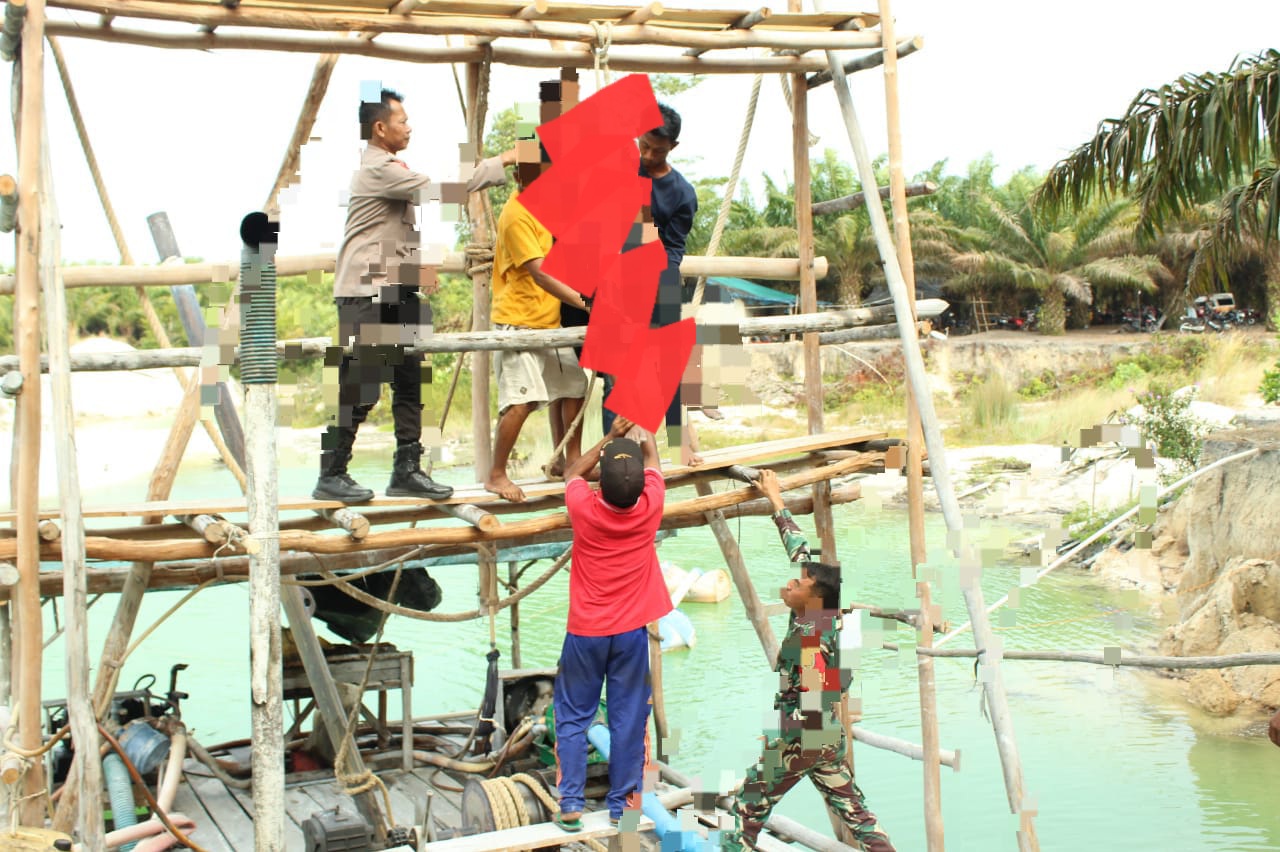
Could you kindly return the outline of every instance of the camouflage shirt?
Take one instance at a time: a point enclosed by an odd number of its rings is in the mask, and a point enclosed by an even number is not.
[[[779,674],[780,686],[775,701],[783,731],[831,729],[827,722],[835,722],[838,731],[838,711],[842,687],[839,662],[839,640],[840,620],[839,613],[799,616],[793,612],[790,617],[787,632],[781,644],[775,669]],[[803,562],[811,560],[807,541],[788,510],[783,509],[772,516],[791,562]]]

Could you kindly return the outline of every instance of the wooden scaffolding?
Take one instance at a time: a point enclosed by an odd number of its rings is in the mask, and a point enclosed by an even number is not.
[[[927,448],[947,525],[957,537],[962,529],[920,356],[898,116],[897,60],[921,47],[919,38],[897,38],[888,0],[869,13],[803,11],[802,0],[788,0],[787,12],[668,9],[661,4],[610,6],[551,1],[436,0],[291,0],[8,0],[0,54],[14,62],[19,175],[8,196],[18,224],[15,274],[0,290],[14,293],[15,359],[4,367],[6,392],[16,397],[11,513],[14,535],[0,538],[0,557],[17,566],[8,590],[13,622],[12,677],[20,754],[36,755],[41,748],[42,595],[64,595],[71,736],[80,744],[99,742],[95,717],[108,701],[145,590],[248,578],[258,613],[253,637],[255,848],[284,849],[276,815],[284,814],[280,703],[280,607],[289,616],[325,726],[341,735],[342,708],[300,599],[278,578],[306,568],[278,550],[338,554],[332,568],[362,566],[408,547],[471,548],[478,554],[481,612],[498,605],[497,543],[564,541],[563,515],[504,523],[492,501],[467,490],[443,504],[401,506],[383,502],[360,514],[315,501],[275,501],[273,443],[240,433],[224,393],[218,422],[203,425],[249,496],[248,503],[177,505],[167,500],[183,450],[199,418],[199,353],[171,346],[142,288],[235,280],[237,264],[147,267],[134,266],[100,177],[57,38],[74,37],[166,48],[258,50],[320,54],[291,140],[263,209],[272,210],[294,174],[336,61],[343,53],[416,63],[464,63],[467,140],[482,146],[489,70],[493,63],[532,68],[601,68],[622,72],[781,75],[791,110],[798,255],[794,260],[686,258],[684,274],[750,274],[767,265],[771,276],[799,279],[799,316],[744,322],[741,333],[802,332],[808,437],[790,447],[764,446],[711,455],[709,467],[668,473],[697,487],[699,497],[667,507],[668,525],[708,523],[715,533],[767,654],[777,645],[725,519],[726,511],[762,512],[750,487],[711,495],[710,477],[743,474],[743,465],[791,454],[785,487],[812,489],[799,508],[813,512],[824,561],[838,560],[831,506],[857,495],[831,489],[832,478],[886,463],[875,434],[825,433],[820,349],[824,335],[874,321],[895,323],[910,377],[909,420],[902,461],[908,476],[912,563],[925,563],[921,463]],[[809,90],[831,82],[836,90],[864,187],[876,185],[845,77],[850,72],[883,66],[889,134],[892,236],[876,191],[863,193],[895,301],[889,316],[853,311],[819,314],[815,288],[826,261],[815,256],[809,156]],[[76,476],[69,379],[71,369],[130,369],[172,365],[187,392],[142,504],[100,513],[143,517],[144,528],[97,528],[87,535]],[[97,189],[119,247],[122,267],[62,271],[48,164],[43,83],[46,38],[64,86]],[[163,350],[108,364],[72,364],[66,340],[65,287],[101,285],[136,286]],[[478,480],[490,464],[489,350],[561,341],[562,331],[509,339],[490,333],[488,267],[454,256],[444,266],[469,272],[474,285],[473,334],[434,344],[473,352],[473,439]],[[1038,849],[995,654],[982,661],[1010,810],[1020,816],[1019,849]],[[61,497],[60,533],[37,508],[42,318],[46,324]],[[938,741],[931,655],[919,656],[926,830],[931,850],[942,850]],[[82,747],[58,807],[54,828],[77,826],[86,849],[101,846],[102,814],[85,802],[102,785],[93,748]],[[122,592],[92,692],[83,617],[88,590]],[[45,782],[38,758],[0,771],[22,784],[20,823],[43,825]],[[254,501],[276,508],[314,508],[324,517],[254,529]],[[992,646],[985,606],[976,578],[964,591],[979,655]],[[920,646],[927,649],[938,617],[924,572],[918,579]],[[333,267],[332,255],[276,259],[280,275]],[[463,518],[468,526],[375,531],[370,527],[445,516]],[[468,201],[475,244],[490,242],[482,195]],[[211,579],[200,567],[218,546],[233,554]],[[536,507],[556,506],[560,491],[552,486],[531,492]],[[128,569],[91,570],[88,560],[130,560]],[[247,529],[222,517],[243,509],[251,515]],[[41,559],[62,559],[62,572],[40,572]],[[422,36],[411,44],[387,44],[384,35]],[[48,20],[45,7],[66,9],[68,20]],[[178,23],[182,28],[148,29],[144,22]],[[348,770],[362,772],[358,754]]]

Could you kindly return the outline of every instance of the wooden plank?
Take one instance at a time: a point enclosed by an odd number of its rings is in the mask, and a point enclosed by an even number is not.
[[[759,442],[703,452],[704,463],[695,468],[683,465],[670,465],[663,470],[667,482],[698,473],[720,470],[736,465],[751,465],[774,459],[855,444],[885,437],[885,432],[862,429],[848,429],[771,441]],[[233,515],[247,513],[243,497],[217,500],[159,501],[108,506],[85,506],[84,517],[137,517],[159,514],[210,514]],[[361,509],[429,504],[433,502],[484,504],[501,502],[501,497],[486,492],[477,484],[457,489],[452,497],[444,501],[426,501],[414,498],[378,497],[362,505]],[[517,484],[521,485],[528,499],[563,495],[564,483],[521,479]],[[279,511],[329,509],[343,507],[342,503],[298,497],[279,499]],[[39,511],[40,518],[56,518],[60,513],[55,507]],[[0,524],[15,521],[15,511],[0,512]]]
[[[424,848],[428,852],[510,852],[555,847],[572,842],[618,836],[617,828],[609,824],[608,811],[599,811],[582,816],[583,831],[569,834],[552,823],[546,823],[486,833],[482,835],[458,838],[426,844]],[[645,816],[638,827],[642,831],[651,830],[655,824]]]
[[[183,783],[179,785],[174,802],[174,810],[184,814],[196,822],[196,828],[188,833],[188,837],[210,852],[235,852],[224,837],[213,819],[190,788],[188,783]]]
[[[233,850],[242,850],[254,848],[254,835],[253,824],[250,817],[222,783],[215,779],[188,775],[187,780],[188,784]]]
[[[304,844],[304,836],[299,824],[287,815],[287,796],[286,799],[286,816],[284,820],[284,829],[285,849],[302,849]],[[256,818],[256,813],[250,791],[227,787],[228,791],[244,809],[252,821]]]

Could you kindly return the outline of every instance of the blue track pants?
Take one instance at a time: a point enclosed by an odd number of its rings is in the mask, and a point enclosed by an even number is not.
[[[647,726],[650,707],[651,686],[649,677],[647,628],[642,627],[622,634],[594,637],[566,634],[554,690],[556,752],[561,810],[565,813],[583,811],[588,741],[585,733],[596,717],[602,688],[607,683],[606,697],[611,747],[609,766],[610,790],[607,799],[610,815],[618,818],[627,807],[639,807],[643,786],[643,774],[648,752]]]

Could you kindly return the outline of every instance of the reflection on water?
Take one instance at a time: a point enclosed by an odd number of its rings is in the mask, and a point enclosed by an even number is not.
[[[1197,734],[1175,688],[1129,669],[1114,670],[1086,665],[1008,661],[1004,672],[1029,794],[1038,806],[1037,830],[1044,850],[1267,850],[1280,848],[1280,752],[1264,740]],[[674,762],[709,787],[726,788],[758,755],[760,730],[769,723],[775,681],[736,594],[722,604],[684,606],[698,632],[698,647],[663,657],[667,712],[677,739]],[[126,664],[122,686],[151,671],[162,677],[174,662],[190,663],[181,687],[192,694],[183,714],[205,744],[248,734],[247,587],[240,585],[204,591],[158,631]],[[942,794],[949,851],[1015,848],[992,732],[983,718],[971,660],[939,659],[936,664],[941,745],[960,751],[962,772],[942,769]],[[997,619],[999,637],[1010,647],[1098,651],[1108,645],[1142,650],[1153,642],[1159,626],[1147,610],[1076,572],[1064,571],[1021,591],[1014,620]],[[384,638],[416,654],[415,709],[418,714],[467,708],[479,704],[488,645],[487,622],[444,624],[392,618]],[[861,504],[836,508],[846,601],[912,606],[905,514]],[[857,776],[871,806],[902,850],[923,849],[920,763],[859,745],[856,750]],[[914,660],[880,650],[866,650],[858,659],[854,691],[862,700],[865,728],[916,742],[920,741]],[[520,606],[523,666],[553,666],[558,656],[567,610],[567,575],[560,574]],[[792,574],[768,519],[732,521],[757,588],[767,598]],[[662,545],[661,556],[685,567],[718,567],[724,562],[706,530],[687,530]],[[478,583],[473,569],[456,566],[435,571],[445,597],[442,612],[473,608]],[[183,468],[176,499],[228,495],[226,471]],[[830,829],[816,792],[803,784],[785,798],[780,811],[825,833]],[[357,452],[355,476],[378,489],[389,468],[390,448]],[[316,475],[309,459],[283,460],[281,494],[307,494]],[[999,563],[982,575],[988,602],[1017,585],[1019,568]],[[945,571],[938,600],[954,625],[966,618],[952,568]],[[46,697],[63,694],[63,648],[54,642],[45,658]],[[90,612],[91,641],[99,648],[114,607],[114,595]],[[173,594],[155,594],[145,600],[138,623],[147,626],[177,600]],[[87,502],[141,498],[146,482],[115,484],[110,494],[89,494]],[[928,517],[928,537],[934,544],[946,541],[940,517]],[[895,622],[886,622],[884,640],[907,639]],[[452,483],[471,479],[469,470],[442,471]],[[499,616],[500,650],[507,651],[506,617]],[[1131,626],[1120,622],[1112,611],[1129,606]],[[786,617],[776,616],[771,623],[780,634]]]

